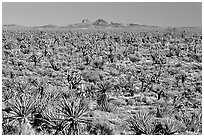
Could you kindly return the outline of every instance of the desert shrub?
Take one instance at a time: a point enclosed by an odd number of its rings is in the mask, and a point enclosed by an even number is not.
[[[165,118],[157,118],[155,117],[155,113],[153,113],[138,111],[139,112],[131,117],[132,118],[127,119],[128,125],[129,125],[129,129],[135,133],[133,134],[139,135],[143,134],[150,135],[173,135],[173,134],[182,132],[185,130],[185,126],[182,122],[177,120],[174,118],[167,117]]]
[[[102,60],[94,60],[93,62],[93,66],[94,68],[103,69],[104,63],[104,61]]]
[[[139,62],[141,60],[139,56],[137,55],[138,56],[134,55],[129,55],[129,57],[130,61],[135,62]]]
[[[186,127],[186,130],[192,132],[198,132],[202,133],[202,116],[201,112],[195,112],[189,116],[186,116],[186,115],[182,117],[182,120]]]
[[[87,129],[90,134],[93,135],[113,135],[113,129],[111,129],[107,123],[91,123],[88,127]]]
[[[82,75],[83,79],[87,82],[92,82],[97,83],[95,82],[100,81],[100,73],[98,71],[88,70],[84,70],[82,73]]]
[[[148,135],[154,134],[155,130],[154,117],[153,115],[145,111],[138,111],[137,114],[134,115],[128,119],[127,118],[127,122],[129,126],[129,130],[134,132],[134,134],[139,135],[145,134]]]
[[[162,127],[162,128],[160,132],[161,134],[166,135],[172,135],[176,133],[179,133],[186,130],[184,129],[186,128],[184,124],[183,123],[179,121],[174,118],[164,118],[160,120]]]

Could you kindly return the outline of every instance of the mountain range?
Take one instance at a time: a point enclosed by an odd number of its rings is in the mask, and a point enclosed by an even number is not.
[[[93,22],[89,21],[88,19],[84,19],[84,21],[83,19],[81,23],[78,23],[72,24],[65,26],[60,26],[49,24],[41,26],[35,26],[32,28],[82,28],[97,27],[123,27],[121,28],[126,27],[130,27],[135,26],[139,27],[140,25],[140,27],[144,26],[149,27],[159,27],[157,26],[151,26],[136,24],[132,24],[134,23],[123,25],[125,24],[112,22],[109,23],[103,19],[99,19]],[[23,26],[15,24],[9,24],[7,25],[3,25],[3,27],[25,27],[27,26]]]
[[[99,19],[93,22],[89,21],[88,19],[84,19],[79,23],[72,24],[64,26],[60,26],[49,24],[41,26],[34,26],[30,27],[14,24],[3,25],[2,28],[5,29],[125,29],[136,30],[134,29],[141,30],[162,30],[170,28],[174,28],[172,27],[167,27],[144,25],[134,23],[126,24],[119,23],[115,22],[111,22],[109,23],[103,19]],[[202,31],[202,28],[198,27],[178,27],[176,28],[183,29],[188,29]]]

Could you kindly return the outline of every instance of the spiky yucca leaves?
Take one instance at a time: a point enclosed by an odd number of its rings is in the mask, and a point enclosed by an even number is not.
[[[41,121],[40,126],[37,128],[41,130],[39,131],[44,131],[49,134],[57,135],[61,134],[65,134],[64,132],[65,124],[64,126],[63,121],[64,117],[63,116],[58,114],[58,111],[54,108],[53,107],[50,103],[41,113],[41,117],[36,119],[42,120]]]
[[[18,133],[18,129],[14,124],[9,122],[9,119],[5,119],[9,116],[7,111],[3,110],[2,113],[2,135],[7,135],[12,134],[10,135],[14,134],[13,135],[17,133]]]
[[[166,135],[172,135],[176,133],[178,133],[184,130],[185,129],[185,125],[181,122],[177,120],[174,118],[163,118],[165,119],[161,119],[160,121],[162,125],[162,130],[161,132],[160,130],[161,134]]]
[[[42,129],[41,125],[45,123],[45,122],[44,118],[47,119],[47,117],[43,117],[45,113],[49,113],[50,112],[48,108],[53,108],[55,103],[59,100],[60,96],[60,93],[56,92],[45,92],[47,93],[41,96],[40,93],[37,101],[37,103],[36,112],[34,116],[34,121],[31,122],[33,123],[31,123],[34,128],[38,131],[42,131]]]
[[[21,134],[23,129],[22,128],[23,125],[30,122],[31,121],[33,116],[36,111],[36,99],[26,94],[21,94],[23,95],[15,96],[9,103],[8,101],[8,106],[11,110],[8,115],[8,116],[3,118],[6,120],[8,120],[9,123],[12,122],[10,123],[14,122],[18,124],[19,128],[20,129],[19,134]]]
[[[79,135],[79,128],[81,124],[86,124],[90,122],[90,120],[85,116],[88,114],[89,110],[88,104],[86,103],[84,99],[73,97],[68,98],[62,97],[62,101],[60,102],[56,108],[59,112],[58,115],[64,116],[61,119],[64,125],[64,130],[65,134]]]
[[[150,135],[155,133],[155,124],[154,117],[155,117],[154,115],[149,113],[145,111],[138,111],[137,113],[128,119],[127,120],[128,126],[129,124],[130,131],[133,131],[136,135],[147,134],[145,135]]]
[[[15,93],[10,89],[11,90],[2,90],[2,98],[3,102],[8,102],[11,98],[12,100],[12,96],[13,97]]]
[[[5,120],[5,118],[9,116],[7,115],[9,114],[2,112],[2,121],[3,119],[2,124],[2,135],[13,135],[18,134],[18,127],[14,124],[10,122],[8,121],[10,120]]]
[[[139,135],[143,134],[150,135],[172,135],[176,133],[178,133],[185,130],[185,125],[181,122],[172,117],[170,118],[156,118],[154,114],[143,111],[137,111],[139,112],[127,120],[130,130],[134,132],[135,134]]]

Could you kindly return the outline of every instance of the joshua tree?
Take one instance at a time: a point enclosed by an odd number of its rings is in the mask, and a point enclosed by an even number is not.
[[[81,84],[81,79],[82,81],[81,75],[79,74],[80,73],[73,70],[68,70],[67,73],[67,80],[70,85],[71,90],[72,89],[76,89],[77,85]]]
[[[97,94],[97,102],[100,107],[103,111],[108,111],[109,113],[110,109],[108,102],[108,97],[107,92],[109,92],[112,87],[110,83],[108,82],[99,82],[101,83],[97,83],[97,92],[96,90]]]

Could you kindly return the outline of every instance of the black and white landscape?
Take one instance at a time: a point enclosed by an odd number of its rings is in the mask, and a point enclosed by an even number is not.
[[[65,25],[55,25],[51,22],[47,25],[29,25],[16,24],[14,19],[13,23],[2,25],[2,129],[3,135],[202,135],[202,27],[170,26],[149,25],[133,23],[123,23],[111,21],[107,21],[103,18],[99,18],[95,20],[82,19],[80,23],[73,23]],[[9,18],[4,17],[6,7],[9,7],[9,3],[3,3],[3,22]],[[20,19],[22,15],[19,15],[16,20]],[[52,10],[57,12],[57,8]]]

